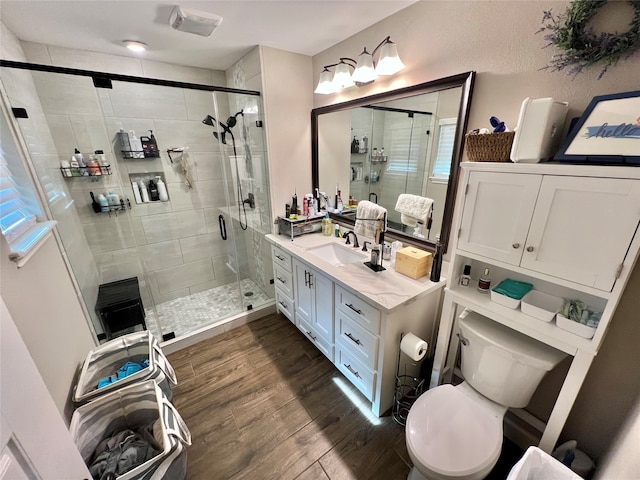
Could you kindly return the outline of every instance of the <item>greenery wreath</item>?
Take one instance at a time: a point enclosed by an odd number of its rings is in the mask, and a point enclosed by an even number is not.
[[[601,62],[605,65],[597,78],[600,79],[606,72],[609,67],[616,64],[621,58],[627,58],[640,47],[640,0],[629,0],[628,3],[634,8],[634,15],[628,30],[623,33],[611,33],[607,32],[596,34],[589,25],[590,21],[601,7],[608,3],[608,0],[573,0],[563,15],[554,16],[551,10],[545,11],[542,21],[543,25],[536,33],[544,32],[544,39],[550,42],[545,46],[554,45],[564,52],[553,55],[549,65],[541,69],[551,69],[551,71],[561,71],[568,67],[567,75],[575,75],[587,68]]]

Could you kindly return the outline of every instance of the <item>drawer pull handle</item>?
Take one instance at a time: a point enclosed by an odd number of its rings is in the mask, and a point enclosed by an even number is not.
[[[361,343],[360,340],[353,337],[351,333],[346,333],[345,335],[352,341],[356,344],[358,345],[362,345],[362,341]]]
[[[280,283],[286,284],[286,281],[279,277],[276,277],[278,281],[282,282]]]
[[[308,271],[306,269],[305,271],[305,286],[310,286],[310,282],[309,279],[310,275]]]
[[[280,303],[279,301],[280,305],[286,309],[288,308],[286,304],[284,302],[280,301]]]
[[[526,248],[527,252],[532,252],[534,251],[534,247],[530,246]]]
[[[515,249],[517,249],[521,246],[520,245],[519,243],[515,243],[511,246]]]
[[[277,254],[275,254],[275,257],[279,259],[280,261],[284,261],[285,259],[285,258]]]
[[[317,337],[313,336],[311,331],[308,331],[306,332],[309,337],[314,341],[317,341]]]
[[[353,310],[355,312],[359,314],[360,315],[362,315],[362,311],[356,308],[351,304],[346,304],[346,306]]]
[[[348,365],[343,363],[344,366],[353,374],[358,378],[362,378],[357,371],[353,370],[350,364]]]

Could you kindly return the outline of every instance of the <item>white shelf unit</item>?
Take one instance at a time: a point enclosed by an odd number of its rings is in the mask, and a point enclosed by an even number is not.
[[[457,317],[465,307],[560,350],[573,357],[550,417],[544,426],[539,447],[547,452],[553,450],[593,360],[601,345],[629,276],[637,260],[640,247],[640,169],[632,167],[590,166],[543,164],[465,163],[461,167],[463,173],[457,199],[451,260],[436,348],[431,386],[451,382],[458,354]],[[603,314],[592,339],[586,339],[558,327],[554,321],[547,323],[491,301],[490,296],[476,291],[478,277],[485,267],[490,268],[492,287],[505,278],[532,283],[535,289],[560,297],[580,299]],[[468,287],[458,286],[458,280],[466,264],[472,265],[472,280]]]

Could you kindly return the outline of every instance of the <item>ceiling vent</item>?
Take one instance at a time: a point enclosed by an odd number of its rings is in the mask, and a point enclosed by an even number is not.
[[[186,9],[177,5],[173,10],[169,19],[169,23],[171,27],[177,30],[204,36],[210,36],[215,29],[222,23],[223,18],[213,14],[196,10]]]

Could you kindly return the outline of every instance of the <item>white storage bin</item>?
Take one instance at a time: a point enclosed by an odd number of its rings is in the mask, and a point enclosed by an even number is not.
[[[494,291],[495,290],[491,290],[491,300],[497,303],[512,309],[516,309],[520,306],[521,300],[512,298]]]
[[[542,450],[534,446],[530,446],[526,451],[522,458],[516,463],[509,473],[507,480],[582,480],[582,477],[579,476],[570,469]]]
[[[522,312],[544,322],[551,322],[558,311],[561,308],[563,300],[561,298],[536,290],[532,290],[522,299],[521,308]]]
[[[593,337],[595,333],[596,328],[581,324],[572,320],[568,319],[559,313],[556,316],[556,323],[558,327],[562,329],[570,332],[584,338],[589,339]]]
[[[148,331],[144,331],[124,335],[101,345],[91,350],[88,354],[83,365],[77,384],[74,388],[72,400],[77,405],[81,405],[121,388],[136,383],[153,380],[158,384],[167,398],[172,399],[172,388],[178,383],[174,370],[161,350],[156,338]],[[150,366],[99,389],[97,385],[100,380],[117,372],[120,367],[128,361],[137,363],[144,359],[148,359]]]

